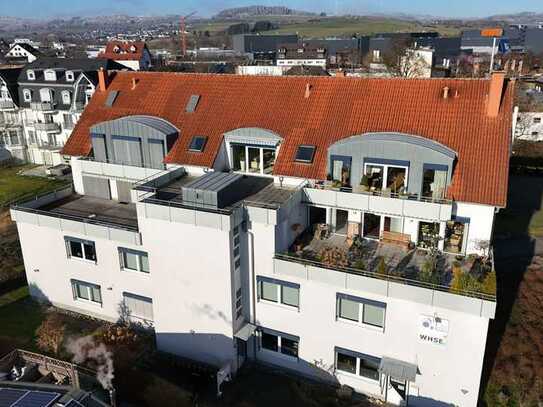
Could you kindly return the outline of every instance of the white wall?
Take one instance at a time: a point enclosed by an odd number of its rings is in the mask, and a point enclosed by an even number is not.
[[[515,126],[515,137],[522,140],[535,141],[543,141],[543,112],[519,112],[518,116],[518,120]],[[539,119],[539,123],[536,122],[535,119]]]
[[[453,209],[453,214],[459,218],[468,218],[469,220],[467,239],[466,253],[480,253],[478,242],[483,241],[490,242],[492,237],[495,208],[491,206],[458,202]]]

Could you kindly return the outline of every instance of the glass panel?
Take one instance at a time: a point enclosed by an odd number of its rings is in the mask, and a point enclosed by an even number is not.
[[[379,361],[371,359],[360,358],[360,370],[359,374],[361,376],[375,380],[379,380],[379,374],[378,370],[379,366]]]
[[[299,289],[297,288],[287,286],[283,286],[281,287],[282,291],[282,303],[288,305],[298,307],[299,305]]]
[[[315,146],[299,146],[296,154],[295,161],[298,161],[311,163],[313,160],[313,158],[315,150]]]
[[[423,174],[423,197],[429,197],[435,199],[442,199],[444,196],[446,186],[447,176],[447,171],[442,171],[430,169],[426,169]]]
[[[383,166],[375,165],[366,165],[366,175],[368,179],[368,184],[371,190],[381,190],[383,186],[384,168]]]
[[[358,322],[359,320],[359,309],[360,303],[346,299],[342,298],[341,297],[339,307],[339,316],[342,318]]]
[[[367,304],[364,304],[363,317],[363,323],[379,327],[384,327],[384,321],[385,309],[379,306]]]
[[[444,245],[444,250],[448,252],[454,253],[458,253],[462,252],[463,240],[465,228],[465,224],[460,222],[448,221],[446,224],[445,236]]]
[[[266,174],[271,174],[273,171],[274,164],[275,160],[275,150],[273,149],[263,149],[263,173]]]
[[[232,150],[233,170],[238,171],[246,171],[247,166],[246,168],[245,146],[239,145],[232,145]]]
[[[96,254],[94,244],[87,244],[85,243],[83,244],[85,253],[85,257],[87,260],[96,261]]]
[[[273,351],[277,352],[278,350],[278,337],[274,335],[268,333],[262,332],[261,340],[262,346],[262,348]]]
[[[76,289],[76,294],[78,298],[89,300],[89,298],[90,300],[88,287],[79,283],[75,283]]]
[[[436,246],[438,242],[439,236],[439,223],[419,222],[418,246],[424,248],[430,248]]]
[[[346,355],[342,353],[338,352],[337,355],[337,366],[336,366],[338,370],[350,373],[356,374],[356,358],[352,356]]]
[[[83,253],[82,244],[79,242],[73,241],[71,241],[69,242],[70,246],[70,250],[71,256],[81,258],[83,258]]]
[[[260,167],[260,154],[261,148],[256,148],[250,147],[249,146],[248,151],[249,172],[260,173],[261,168]]]
[[[378,239],[380,236],[380,230],[381,216],[370,213],[364,213],[364,221],[363,236]]]
[[[124,251],[124,268],[134,270],[138,270],[138,255],[137,255],[133,253]]]
[[[140,256],[141,264],[141,271],[147,273],[149,273],[149,267],[148,256],[146,255],[142,255]]]
[[[296,357],[298,356],[298,341],[289,339],[282,337],[281,338],[281,353],[291,356]]]
[[[100,289],[98,286],[91,286],[92,301],[96,302],[101,303],[102,301]]]
[[[269,301],[278,302],[278,286],[275,284],[264,281],[261,282],[262,290],[262,298]]]
[[[350,162],[343,160],[334,159],[332,162],[332,180],[340,182],[342,186],[350,186]]]
[[[396,167],[387,167],[387,189],[394,193],[399,193],[405,190],[407,172],[406,168]]]

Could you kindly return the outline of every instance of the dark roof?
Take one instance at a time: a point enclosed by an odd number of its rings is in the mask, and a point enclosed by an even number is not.
[[[313,179],[325,179],[327,174],[327,150],[335,142],[352,136],[376,132],[413,134],[438,142],[457,152],[458,160],[447,196],[458,201],[504,206],[506,202],[514,82],[508,82],[497,117],[488,117],[487,110],[490,79],[379,79],[339,77],[204,75],[149,72],[118,72],[114,76],[106,92],[97,91],[86,108],[63,149],[63,154],[85,156],[91,152],[90,127],[98,123],[130,115],[147,115],[161,117],[179,129],[180,136],[164,161],[169,163],[212,167],[223,142],[223,135],[233,129],[259,127],[279,134],[283,139],[274,168],[274,174]],[[312,164],[294,162],[298,145],[316,145],[315,156]],[[202,153],[189,152],[189,143],[194,135],[208,136],[206,147]],[[184,108],[191,95],[201,95],[195,112],[187,113]],[[113,105],[106,108],[105,101],[112,91],[120,92]],[[443,87],[447,87],[459,97],[442,98]],[[133,89],[134,78],[138,85]]]
[[[29,44],[27,43],[17,43],[12,46],[11,49],[18,45],[26,50],[36,56],[40,55],[40,51]]]
[[[543,28],[527,28],[525,34],[525,47],[527,51],[531,51],[535,54],[539,54],[543,53]]]
[[[427,47],[431,47],[434,51],[434,57],[439,59],[444,58],[454,58],[459,56],[461,52],[461,43],[462,39],[459,37],[440,37],[436,38],[427,37],[423,38],[418,38],[415,40],[418,46]]]
[[[23,67],[19,67],[17,68],[8,68],[0,69],[0,77],[6,84],[10,93],[11,98],[18,107],[19,104],[19,99],[18,94],[17,83],[18,77]]]
[[[135,41],[131,42],[125,41],[111,41],[107,43],[105,51],[99,54],[97,58],[103,58],[115,60],[135,60],[137,61],[142,59],[144,55],[144,52],[147,48],[145,42],[141,41]],[[132,46],[134,50],[132,52]]]
[[[245,53],[264,52],[276,52],[277,48],[279,44],[294,43],[298,43],[298,37],[296,34],[290,35],[265,35],[243,34],[233,36],[233,44],[236,51]]]
[[[319,66],[311,66],[300,65],[290,68],[284,75],[296,75],[301,76],[299,75],[312,76],[331,76],[326,70]]]
[[[327,52],[325,48],[315,46],[304,43],[302,44],[280,44],[278,47],[278,55],[284,55],[284,59],[322,59],[326,58]],[[303,52],[299,52],[299,50],[303,50]]]
[[[57,70],[57,78],[56,83],[72,83],[65,80],[65,71],[74,71],[76,78],[80,72],[88,72],[97,71],[101,68],[108,70],[127,70],[128,68],[110,59],[89,59],[81,58],[77,59],[61,58],[54,58],[42,57],[31,63],[27,64],[21,72],[19,76],[18,82],[29,82],[26,72],[29,70],[34,70],[36,78],[32,83],[49,82],[44,80],[44,70],[51,69]]]
[[[314,39],[306,40],[303,42],[312,47],[321,47],[326,49],[328,56],[333,55],[340,51],[351,50],[357,50],[359,47],[359,41],[356,37],[351,39],[332,39],[318,40]]]

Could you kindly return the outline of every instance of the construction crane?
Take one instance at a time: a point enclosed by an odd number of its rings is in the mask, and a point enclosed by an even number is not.
[[[182,57],[186,57],[186,50],[187,46],[186,41],[186,20],[196,14],[196,12],[193,12],[189,14],[184,16],[180,16],[180,35],[181,49],[181,53]]]

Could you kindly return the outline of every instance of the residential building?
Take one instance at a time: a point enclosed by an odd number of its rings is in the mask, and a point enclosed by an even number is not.
[[[97,58],[112,60],[132,70],[138,71],[141,70],[148,70],[151,66],[151,55],[144,41],[110,41],[106,46],[105,51],[97,56]]]
[[[515,128],[515,138],[522,140],[535,141],[543,141],[543,110],[538,112],[519,112],[516,119]]]
[[[372,79],[337,77],[201,75],[148,72],[120,72],[110,79],[100,70],[100,85],[61,152],[70,157],[75,186],[11,206],[11,215],[17,224],[31,296],[68,310],[108,320],[118,320],[121,307],[132,320],[154,327],[158,349],[208,364],[233,374],[248,359],[335,384],[344,384],[396,404],[477,406],[489,321],[495,317],[496,297],[491,284],[480,290],[477,283],[493,276],[490,242],[495,212],[506,205],[514,84],[497,72],[489,79]],[[472,288],[458,283],[461,278],[472,279]]]
[[[325,48],[310,46],[304,43],[298,44],[283,44],[278,47],[277,54],[276,65],[285,69],[289,69],[295,66],[303,65],[306,66],[318,66],[325,69],[327,65],[327,52]]]
[[[112,70],[127,69],[113,61],[105,59],[83,59],[41,58],[23,67],[18,78],[18,85],[19,113],[24,125],[24,133],[28,161],[39,164],[54,165],[64,162],[60,150],[66,141],[97,86],[99,69]]]
[[[19,98],[17,86],[17,81],[22,68],[4,68],[0,70],[0,161],[12,158],[18,160],[27,161],[23,127],[23,123],[18,112],[19,108]]]
[[[13,44],[9,51],[4,55],[7,60],[19,62],[26,62],[30,63],[36,60],[40,55],[40,51],[39,51],[27,43],[23,42]]]

